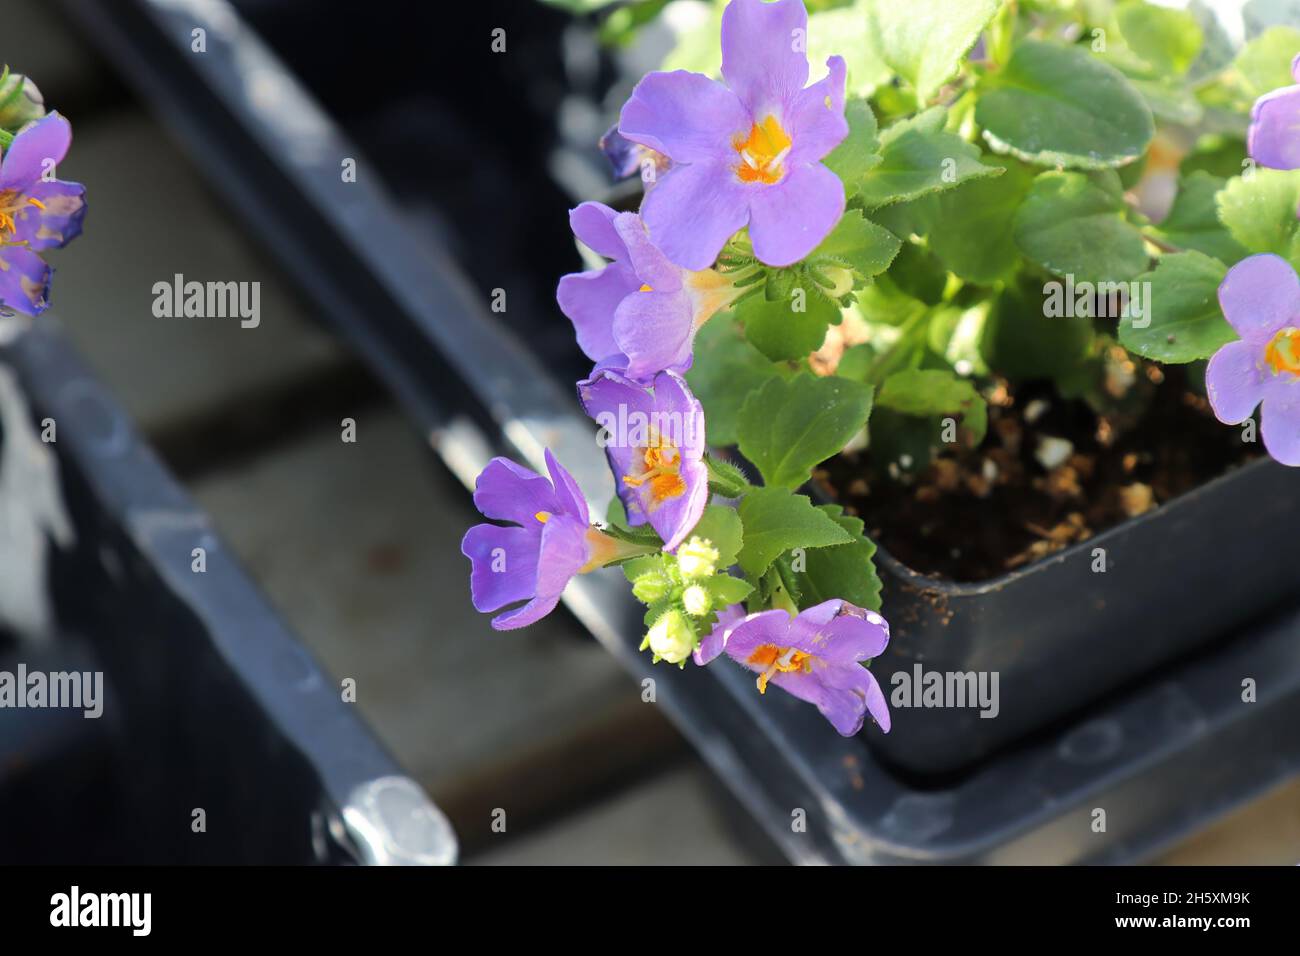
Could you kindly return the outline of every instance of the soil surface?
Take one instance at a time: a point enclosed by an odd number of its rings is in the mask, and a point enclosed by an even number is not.
[[[870,451],[842,453],[815,475],[847,510],[862,517],[873,540],[917,572],[963,582],[987,580],[1051,554],[1164,503],[1264,453],[1261,442],[1243,442],[1243,428],[1223,425],[1215,419],[1204,396],[1190,389],[1183,367],[1131,366],[1122,401],[1090,403],[1081,399],[1062,400],[1048,382],[1011,387],[1000,383],[990,396],[988,433],[979,447],[940,451],[926,468],[909,477],[895,462],[874,461]]]

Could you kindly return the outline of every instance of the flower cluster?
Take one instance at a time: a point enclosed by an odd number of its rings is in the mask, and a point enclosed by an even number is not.
[[[29,78],[5,71],[0,78],[0,147],[4,148],[0,165],[0,307],[37,317],[48,307],[51,270],[38,253],[63,246],[80,234],[86,210],[83,185],[55,178],[54,171],[65,156],[71,143],[71,125],[56,112],[46,114],[40,93]]]
[[[808,23],[802,0],[733,0],[722,15],[722,82],[688,71],[650,73],[638,83],[603,145],[625,173],[645,157],[657,170],[638,212],[619,212],[597,202],[581,203],[569,216],[575,238],[608,264],[561,278],[556,296],[594,370],[577,387],[582,407],[595,422],[619,491],[608,526],[592,526],[587,505],[569,473],[546,452],[549,479],[498,458],[479,476],[474,501],[485,517],[509,524],[479,524],[467,532],[461,550],[470,559],[473,605],[482,612],[526,602],[493,618],[498,630],[525,626],[552,610],[571,577],[612,564],[622,565],[637,598],[648,605],[643,646],[657,662],[704,665],[724,654],[755,673],[759,693],[772,684],[817,706],[840,734],[857,734],[868,715],[886,732],[891,724],[882,693],[865,664],[885,650],[889,627],[877,612],[840,599],[801,603],[798,594],[803,547],[855,547],[853,534],[787,487],[754,487],[736,467],[707,455],[704,411],[684,377],[694,362],[696,335],[712,316],[771,286],[771,274],[798,265],[840,296],[851,286],[814,269],[812,255],[844,218],[846,203],[844,182],[821,162],[846,136],[844,60],[830,57],[825,78],[809,85],[809,66],[802,42]],[[845,262],[826,262],[838,276],[852,276]],[[746,539],[742,518],[756,526]]]

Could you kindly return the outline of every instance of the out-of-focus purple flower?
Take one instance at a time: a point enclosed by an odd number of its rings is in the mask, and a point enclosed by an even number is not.
[[[62,246],[80,234],[86,209],[82,184],[44,178],[47,170],[63,159],[71,142],[71,125],[59,113],[52,113],[20,130],[6,150],[0,165],[0,303],[30,316],[40,315],[47,307],[50,270],[35,251]]]
[[[613,261],[601,269],[566,275],[560,281],[556,296],[562,311],[573,322],[580,348],[598,367],[617,371],[636,381],[647,383],[661,370],[683,372],[691,366],[694,337],[700,326],[739,294],[726,278],[711,269],[693,273],[677,267],[651,242],[641,218],[632,213],[619,213],[597,202],[585,202],[570,212],[570,224],[576,236],[595,252]]]
[[[1292,85],[1272,91],[1259,98],[1253,106],[1247,141],[1248,153],[1255,162],[1266,167],[1278,169],[1300,169],[1300,85]],[[1300,53],[1292,60],[1292,75],[1300,84]]]
[[[1261,431],[1265,447],[1273,458],[1285,465],[1300,465],[1300,279],[1287,261],[1273,253],[1248,257],[1230,268],[1217,293],[1223,314],[1241,338],[1220,347],[1209,361],[1206,372],[1207,395],[1217,419],[1227,424],[1241,424],[1262,402]]]
[[[703,461],[705,434],[703,410],[681,377],[669,371],[658,374],[650,391],[616,372],[601,371],[577,386],[585,411],[602,426],[600,437],[618,482],[618,491],[631,526],[649,523],[664,541],[664,550],[673,551],[697,524],[708,501],[708,473]]]
[[[622,179],[639,172],[646,189],[651,188],[658,179],[671,166],[671,161],[661,153],[640,144],[632,142],[621,135],[616,124],[608,130],[600,139],[598,145],[610,164],[616,178]]]
[[[672,166],[646,195],[640,211],[654,240],[671,260],[688,269],[703,269],[711,265],[730,236],[747,224],[756,257],[770,266],[787,266],[805,257],[826,237],[844,212],[845,196],[841,180],[820,162],[849,132],[844,115],[845,63],[838,55],[827,60],[829,76],[806,88],[808,65],[801,38],[806,38],[807,16],[802,0],[734,0],[724,12],[722,22],[723,84],[689,71],[654,72],[641,79],[622,111],[618,128],[624,137],[670,157]]]
[[[780,609],[745,615],[738,605],[721,612],[713,632],[701,642],[695,653],[696,664],[706,664],[723,652],[758,675],[758,690],[764,694],[769,682],[814,705],[842,736],[851,736],[861,729],[868,713],[885,733],[892,726],[885,698],[872,673],[861,663],[881,655],[889,641],[888,623],[880,615],[835,598],[801,612],[795,617]]]
[[[473,605],[479,612],[489,612],[526,599],[524,606],[495,616],[491,625],[498,630],[514,629],[533,623],[553,610],[571,577],[589,571],[617,557],[619,543],[590,526],[588,507],[574,479],[547,450],[545,454],[550,480],[503,458],[494,458],[477,478],[473,502],[490,519],[513,522],[511,526],[480,524],[470,528],[462,540],[461,551],[472,562],[471,587]]]

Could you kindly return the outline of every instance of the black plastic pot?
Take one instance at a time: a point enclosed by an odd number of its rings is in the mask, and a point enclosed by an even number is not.
[[[0,863],[430,864],[455,862],[456,840],[445,818],[381,747],[340,692],[252,586],[212,526],[136,434],[125,414],[44,318],[0,352],[0,372],[21,384],[20,395],[6,390],[4,452],[50,461],[23,489],[6,488],[5,561],[32,560],[41,553],[13,553],[32,539],[13,531],[40,507],[67,516],[45,566],[42,599],[52,611],[43,624],[0,635],[0,672],[100,673],[103,689],[97,718],[67,707],[0,708]],[[43,446],[37,437],[46,418],[56,424],[56,441]],[[195,548],[204,549],[204,569],[195,571]],[[15,595],[0,610],[11,621]]]
[[[1019,744],[945,779],[916,783],[878,760],[862,738],[839,738],[814,709],[785,695],[756,695],[751,674],[722,662],[707,668],[655,668],[639,650],[642,613],[617,571],[583,576],[571,583],[564,600],[581,622],[638,680],[655,679],[659,704],[790,858],[802,862],[1119,862],[1142,858],[1296,771],[1300,739],[1291,732],[1300,710],[1300,660],[1292,636],[1295,610],[1164,666],[1159,678],[1122,687],[1078,715],[1069,709],[1214,635],[1209,612],[1263,613],[1279,596],[1288,559],[1256,574],[1271,593],[1208,589],[1216,547],[1239,557],[1253,539],[1275,542],[1290,513],[1281,516],[1283,472],[1257,464],[1150,515],[1000,581],[965,588],[919,579],[882,557],[899,662],[1013,668],[1015,693],[1034,695],[1022,705],[1002,685],[998,720],[947,711],[897,710],[893,728],[900,741],[914,719],[927,728],[911,738],[917,769],[933,771],[1022,733]],[[492,454],[507,454],[538,469],[544,446],[556,451],[592,501],[608,501],[613,482],[565,371],[549,360],[539,338],[569,339],[570,331],[551,305],[490,315],[487,296],[467,282],[453,256],[456,240],[438,241],[407,194],[395,203],[372,176],[341,187],[337,159],[358,149],[258,37],[223,9],[203,58],[188,54],[189,31],[195,24],[215,27],[208,0],[125,0],[113,7],[77,0],[71,6],[185,141],[229,201],[269,238],[268,246],[320,305],[322,316],[367,359],[429,436],[433,449],[468,486]],[[1116,618],[1139,615],[1148,629],[1167,619],[1157,642],[1135,629],[1072,627],[1083,596],[1115,606]],[[298,122],[285,124],[275,105],[248,93],[253,70],[282,91]],[[1092,546],[1108,547],[1109,571],[1093,576],[1088,559]],[[1240,696],[1244,676],[1259,680],[1258,703],[1245,705]],[[1069,655],[1055,657],[1056,627],[1072,632]],[[1013,717],[1017,729],[993,741],[978,736]],[[957,748],[925,750],[946,733],[965,736]],[[971,612],[960,626],[931,601]],[[1102,806],[1111,816],[1107,830],[1093,829],[1093,811]],[[807,832],[790,827],[794,808],[807,812]],[[1258,515],[1240,516],[1233,503],[1257,501]],[[1198,540],[1203,562],[1178,560]],[[1143,606],[1158,591],[1171,606]],[[1034,609],[1038,643],[1024,627]],[[491,69],[487,54],[464,69]],[[879,675],[900,665],[878,661]],[[1030,730],[1040,718],[1058,723]]]
[[[917,672],[997,673],[1000,709],[994,718],[981,717],[977,707],[912,708],[898,718],[890,735],[866,734],[872,747],[893,764],[920,773],[950,772],[1094,700],[1117,687],[1296,598],[1300,564],[1300,472],[1261,459],[1222,476],[1147,513],[1013,573],[979,584],[960,584],[917,574],[883,551],[876,555],[892,637],[888,650],[872,667],[884,687],[911,690]]]

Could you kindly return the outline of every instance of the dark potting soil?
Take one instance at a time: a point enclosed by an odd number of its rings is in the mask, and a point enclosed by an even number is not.
[[[1061,399],[1050,384],[999,385],[990,396],[988,433],[979,448],[941,451],[926,468],[910,478],[893,463],[873,459],[871,451],[841,453],[815,475],[847,510],[862,517],[873,540],[914,571],[962,582],[985,581],[1051,554],[1164,503],[1264,453],[1261,442],[1244,442],[1242,428],[1226,426],[1216,421],[1205,398],[1190,388],[1183,367],[1137,366],[1125,402],[1100,415],[1086,401]]]

